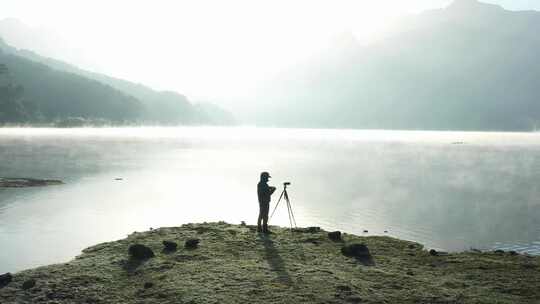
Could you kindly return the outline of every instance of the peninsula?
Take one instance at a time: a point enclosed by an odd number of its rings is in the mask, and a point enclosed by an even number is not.
[[[330,233],[315,227],[292,230],[271,226],[273,233],[269,235],[257,234],[254,226],[219,223],[186,224],[180,227],[171,227],[133,233],[124,239],[101,244],[85,249],[82,254],[68,263],[46,266],[0,276],[0,303],[9,303],[540,303],[540,257],[522,255],[512,252],[481,252],[445,253],[425,250],[421,244],[380,236],[363,237],[337,232]]]

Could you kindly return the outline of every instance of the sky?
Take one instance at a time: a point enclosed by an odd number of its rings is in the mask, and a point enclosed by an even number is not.
[[[18,19],[45,38],[35,49],[45,55],[64,60],[89,70],[145,84],[155,88],[178,91],[193,99],[236,98],[240,98],[259,83],[269,80],[277,73],[325,47],[336,37],[343,33],[352,33],[360,42],[367,43],[375,40],[401,16],[418,13],[424,10],[446,7],[452,0],[334,0],[330,1],[302,0],[276,0],[268,1],[246,0],[156,0],[152,1],[130,0],[96,0],[90,1],[68,0],[0,0],[0,19],[9,18]],[[540,0],[485,0],[512,10],[535,9],[540,11]]]

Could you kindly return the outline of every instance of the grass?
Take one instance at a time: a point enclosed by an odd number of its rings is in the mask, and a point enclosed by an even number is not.
[[[540,303],[540,257],[487,252],[469,252],[431,256],[421,245],[388,237],[363,237],[347,234],[343,235],[343,242],[335,242],[328,239],[327,232],[291,232],[285,228],[272,227],[275,233],[268,236],[258,234],[252,226],[233,225],[221,222],[184,225],[132,234],[125,239],[101,244],[85,249],[82,254],[69,263],[47,266],[15,273],[13,282],[0,290],[0,303],[491,303]],[[355,242],[366,244],[373,256],[375,266],[364,266],[356,260],[342,255],[341,246]],[[156,257],[140,262],[130,260],[127,254],[129,245],[136,243],[147,245],[155,252]],[[179,250],[172,252],[162,252],[164,239],[179,243]],[[198,249],[184,249],[183,242],[189,238],[201,239]],[[32,289],[22,290],[22,283],[33,278],[37,283]]]

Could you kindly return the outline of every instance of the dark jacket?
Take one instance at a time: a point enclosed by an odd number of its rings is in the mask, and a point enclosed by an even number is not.
[[[266,182],[260,181],[257,186],[257,191],[259,203],[269,203],[271,200],[271,196],[275,190],[277,188],[273,187],[270,187]]]

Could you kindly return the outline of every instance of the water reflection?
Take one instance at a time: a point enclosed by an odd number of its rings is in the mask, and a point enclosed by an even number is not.
[[[44,264],[69,260],[87,246],[124,237],[129,233],[159,226],[174,226],[189,222],[225,220],[234,223],[255,223],[258,212],[256,185],[261,170],[272,171],[272,183],[280,188],[283,181],[293,181],[289,193],[298,225],[315,225],[360,234],[386,234],[420,242],[430,247],[448,250],[498,247],[540,254],[540,191],[536,181],[540,180],[540,143],[538,134],[316,130],[228,128],[134,128],[130,129],[0,129],[0,175],[63,179],[66,185],[44,188],[0,190],[0,272],[13,271]],[[285,208],[277,210],[271,224],[289,226],[287,212]],[[451,145],[459,140],[466,144]]]

